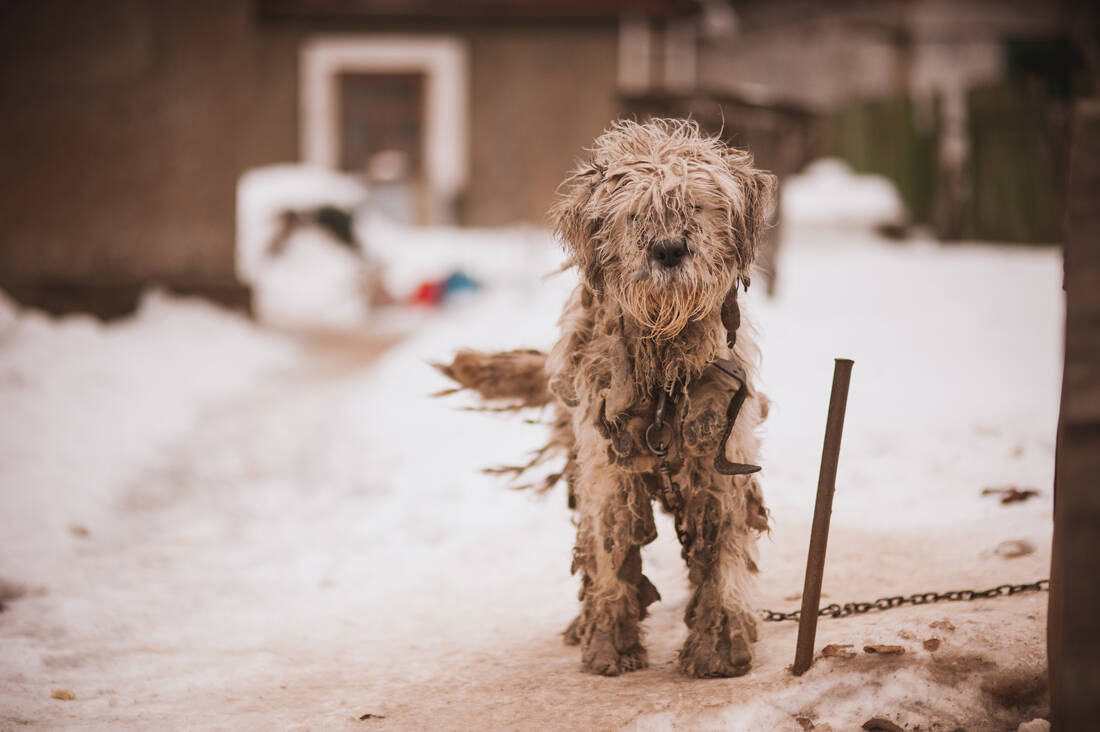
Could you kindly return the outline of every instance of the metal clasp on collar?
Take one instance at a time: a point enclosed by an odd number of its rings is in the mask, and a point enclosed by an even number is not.
[[[663,458],[667,456],[673,435],[671,426],[665,422],[665,413],[669,399],[669,393],[662,388],[657,395],[654,421],[647,427],[644,435],[647,447],[656,457]]]
[[[647,427],[644,435],[647,447],[660,461],[656,471],[661,479],[660,493],[657,497],[666,510],[678,515],[683,507],[683,498],[679,486],[671,479],[672,469],[667,457],[673,437],[672,427],[664,420],[671,396],[670,390],[660,389],[657,394],[654,421]]]

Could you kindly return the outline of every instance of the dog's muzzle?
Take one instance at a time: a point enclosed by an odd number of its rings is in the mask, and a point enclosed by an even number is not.
[[[671,269],[679,266],[683,260],[689,253],[686,241],[682,239],[666,239],[651,245],[650,256],[659,266]]]

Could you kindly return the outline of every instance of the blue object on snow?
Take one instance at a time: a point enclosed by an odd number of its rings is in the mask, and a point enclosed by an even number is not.
[[[481,288],[480,283],[470,277],[460,270],[456,270],[445,279],[443,283],[444,294],[449,295],[459,293],[465,291],[473,292]]]

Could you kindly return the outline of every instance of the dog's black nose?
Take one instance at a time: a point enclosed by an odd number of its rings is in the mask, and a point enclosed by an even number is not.
[[[685,241],[681,239],[668,239],[657,242],[651,247],[651,257],[660,265],[667,268],[672,268],[677,267],[688,253],[688,249]]]

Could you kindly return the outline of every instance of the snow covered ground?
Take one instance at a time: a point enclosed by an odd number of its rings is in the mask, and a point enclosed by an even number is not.
[[[571,276],[541,277],[559,261],[550,237],[532,232],[391,232],[410,252],[403,277],[414,281],[425,259],[490,264],[481,275],[491,288],[418,323],[409,338],[370,363],[352,346],[307,347],[205,304],[153,295],[133,319],[105,326],[83,317],[50,319],[0,300],[0,717],[0,729],[420,729],[851,730],[878,716],[909,730],[1009,730],[1046,712],[1043,592],[967,603],[944,603],[820,622],[817,646],[851,643],[855,658],[822,658],[800,679],[790,676],[796,625],[766,623],[752,673],[740,679],[689,681],[674,670],[687,594],[675,537],[666,521],[644,559],[663,597],[647,623],[652,668],[610,680],[580,673],[578,649],[563,646],[558,635],[575,612],[577,581],[567,572],[573,533],[563,496],[510,491],[478,468],[511,461],[541,442],[542,428],[516,418],[461,411],[462,398],[427,399],[444,384],[425,362],[445,358],[457,345],[546,347]],[[764,474],[775,529],[761,541],[759,607],[793,609],[798,606],[832,364],[838,355],[855,359],[824,588],[826,602],[1027,582],[1048,576],[1054,438],[1061,364],[1061,265],[1058,250],[884,242],[863,227],[795,217],[786,228],[777,299],[752,291],[749,306],[763,337],[765,387],[776,403],[766,429]],[[1004,506],[983,487],[1038,488],[1040,497]],[[900,656],[863,653],[871,644],[901,645]],[[1023,542],[1024,556],[1010,556],[1009,541]]]

